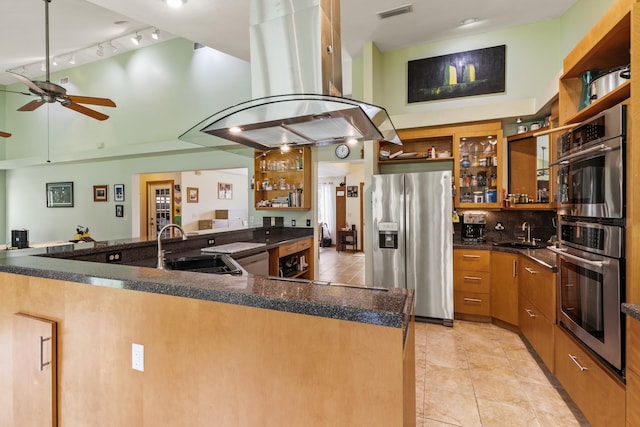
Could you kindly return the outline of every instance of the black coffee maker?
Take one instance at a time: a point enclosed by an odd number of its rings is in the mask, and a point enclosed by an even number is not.
[[[482,213],[475,213],[469,212],[462,215],[462,241],[464,242],[481,243],[486,241],[485,235],[486,215]]]

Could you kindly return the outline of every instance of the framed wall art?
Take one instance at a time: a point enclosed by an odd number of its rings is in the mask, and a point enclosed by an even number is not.
[[[195,187],[187,187],[187,203],[198,203],[199,199],[199,189]]]
[[[506,45],[492,47],[409,61],[408,65],[408,103],[464,97],[503,92],[505,91],[505,79]]]
[[[356,186],[347,186],[347,197],[358,197],[358,187]]]
[[[124,202],[125,198],[124,189],[124,184],[114,184],[114,201],[117,202]]]
[[[233,187],[232,184],[219,182],[218,185],[218,199],[232,199],[232,191]]]
[[[73,182],[56,182],[54,183],[46,183],[46,193],[47,207],[74,207]]]
[[[107,196],[108,186],[106,185],[97,185],[93,186],[93,201],[96,202],[104,202],[108,201],[108,194]]]

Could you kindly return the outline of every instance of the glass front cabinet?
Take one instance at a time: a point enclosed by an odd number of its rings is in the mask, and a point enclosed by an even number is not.
[[[503,134],[501,129],[487,131],[478,131],[457,134],[454,146],[454,165],[455,205],[458,208],[500,208],[502,204],[502,179],[501,175]]]

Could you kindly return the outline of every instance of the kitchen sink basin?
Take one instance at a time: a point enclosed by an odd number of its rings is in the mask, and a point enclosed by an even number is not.
[[[214,274],[223,274],[242,275],[242,270],[229,256],[221,254],[216,254],[214,255],[203,255],[187,257],[181,257],[172,259],[165,262],[166,269],[171,270],[178,270]]]
[[[539,244],[535,244],[523,242],[502,242],[500,243],[493,243],[494,246],[502,247],[506,247],[518,249],[539,249],[544,248],[547,246],[545,245]]]

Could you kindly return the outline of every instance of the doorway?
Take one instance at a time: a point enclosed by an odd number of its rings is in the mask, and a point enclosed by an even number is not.
[[[159,232],[165,225],[173,223],[173,191],[174,181],[151,181],[147,183],[147,218],[149,219],[148,226],[148,236],[153,238],[157,237]],[[167,237],[171,236],[173,232],[173,227],[165,231],[163,237]]]

